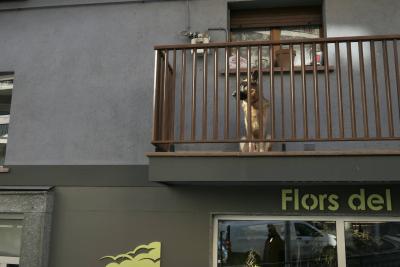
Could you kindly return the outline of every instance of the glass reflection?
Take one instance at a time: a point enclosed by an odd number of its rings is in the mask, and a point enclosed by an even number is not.
[[[15,267],[19,266],[19,258],[21,246],[22,222],[22,220],[8,219],[0,219],[0,266]]]
[[[231,42],[246,41],[261,41],[270,40],[271,34],[270,29],[261,29],[257,30],[253,30],[231,31]],[[251,63],[250,64],[252,69],[259,66],[259,62],[258,47],[251,47],[250,52],[250,59]],[[263,47],[261,53],[261,67],[264,69],[268,68],[270,63],[269,56],[269,50],[267,47]],[[245,48],[241,48],[239,54],[240,52],[240,69],[247,69],[247,51]],[[230,65],[230,70],[236,70],[236,65],[238,61],[236,58],[236,48],[231,48],[231,54],[229,59]]]
[[[378,267],[391,266],[397,266],[400,261],[400,222],[345,222],[346,261],[348,266],[356,267],[361,266],[374,266]]]
[[[244,221],[220,220],[218,227],[219,234],[218,249],[218,266],[243,266],[250,267],[273,266],[337,266],[336,237],[336,226],[335,222],[319,221],[268,221],[242,220]]]

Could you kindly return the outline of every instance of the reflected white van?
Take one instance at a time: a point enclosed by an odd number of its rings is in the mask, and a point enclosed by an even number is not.
[[[255,251],[261,258],[264,253],[265,245],[268,235],[268,227],[273,226],[283,241],[288,237],[290,237],[290,246],[285,246],[286,249],[290,248],[290,251],[285,251],[291,255],[292,260],[302,260],[317,257],[330,251],[330,253],[334,252],[337,244],[335,235],[320,230],[308,222],[302,221],[233,221],[229,222],[226,222],[226,226],[229,226],[229,241],[231,252],[247,252],[251,250]]]

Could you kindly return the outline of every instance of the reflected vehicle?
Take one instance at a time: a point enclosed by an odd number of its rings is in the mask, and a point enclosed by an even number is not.
[[[244,255],[250,251],[254,251],[257,256],[261,259],[260,262],[265,262],[265,257],[272,257],[267,255],[267,250],[271,250],[268,243],[273,242],[274,238],[270,236],[272,228],[276,236],[275,239],[279,239],[281,243],[280,245],[281,256],[275,255],[274,261],[278,261],[302,262],[324,260],[321,258],[328,257],[335,262],[336,258],[336,236],[326,231],[322,231],[310,223],[305,221],[225,221],[225,227],[230,230],[226,233],[229,238],[222,240],[222,244],[230,244],[227,249],[230,253],[231,258],[234,257],[238,258],[242,254],[241,263],[245,259]],[[229,255],[225,262],[233,264],[239,263],[240,260],[229,260]],[[290,245],[286,244],[285,239],[290,238]],[[330,231],[335,234],[335,229]],[[273,252],[278,255],[280,252]],[[231,266],[229,264],[221,266]]]

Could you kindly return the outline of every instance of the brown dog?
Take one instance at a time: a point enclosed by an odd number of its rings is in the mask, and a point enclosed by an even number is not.
[[[250,136],[251,139],[270,139],[270,136],[267,132],[267,127],[269,115],[270,103],[267,99],[263,97],[261,91],[261,99],[260,96],[258,81],[258,72],[256,69],[251,75],[251,81],[249,82],[245,78],[241,82],[239,96],[244,115],[244,119],[247,136]],[[271,150],[271,144],[268,142],[248,142],[244,143],[240,143],[240,152],[265,152]],[[235,90],[232,95],[237,98],[237,93]],[[250,110],[250,117],[251,125],[249,122],[248,112]],[[250,90],[247,88],[250,83]],[[245,139],[248,137],[244,137],[241,139]],[[262,122],[262,129],[261,126],[261,120]],[[249,109],[248,105],[251,105]]]

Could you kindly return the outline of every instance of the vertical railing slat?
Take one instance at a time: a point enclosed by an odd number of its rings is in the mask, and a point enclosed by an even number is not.
[[[218,139],[219,131],[219,127],[218,123],[219,119],[218,120],[219,112],[219,104],[218,100],[219,96],[218,87],[218,48],[214,48],[214,94],[213,123],[213,138],[214,140]]]
[[[383,41],[382,42],[383,55],[384,71],[385,85],[386,93],[386,102],[388,118],[388,123],[389,135],[390,137],[394,137],[393,117],[392,104],[391,88],[390,77],[388,59],[387,41],[385,40]]]
[[[329,61],[328,44],[329,43],[325,42],[323,48],[323,58],[325,82],[325,100],[326,110],[327,128],[328,138],[331,139],[332,137],[332,119],[331,98],[330,82],[329,69]]]
[[[229,111],[229,95],[230,97],[229,90],[229,48],[225,47],[225,88],[224,107],[225,113],[224,126],[225,124],[224,131],[224,135],[225,139],[228,139],[229,137],[229,118],[230,120]]]
[[[176,87],[176,64],[177,66],[176,59],[176,49],[174,49],[173,52],[173,61],[172,72],[173,70],[172,76],[171,101],[171,117],[170,136],[170,140],[175,140],[175,107]]]
[[[264,107],[263,106],[264,101],[262,100],[264,99],[263,92],[263,81],[262,62],[262,46],[258,46],[258,74],[259,72],[258,79],[258,86],[259,90],[258,91],[259,96],[258,94],[259,102],[258,100],[259,108],[259,109],[261,116],[259,117],[260,133],[259,139],[264,139],[265,135],[264,134],[264,115],[265,115],[263,111]],[[271,92],[270,90],[270,94],[271,96]]]
[[[353,68],[352,55],[351,42],[346,42],[347,56],[348,69],[349,89],[350,110],[351,114],[351,122],[352,138],[356,138],[357,136],[357,128],[355,110],[355,102],[354,89]]]
[[[154,67],[155,71],[154,78],[154,82],[153,103],[153,127],[152,140],[153,142],[158,141],[158,134],[159,120],[158,116],[159,110],[158,112],[159,106],[159,92],[160,72],[160,54],[159,50],[155,50],[155,58]]]
[[[291,115],[291,139],[294,140],[296,139],[296,101],[295,96],[296,98],[295,91],[294,68],[293,46],[291,43],[289,46],[290,74],[290,92],[291,96],[290,100],[291,106],[290,105]]]
[[[194,141],[196,138],[196,117],[197,91],[196,93],[197,89],[196,90],[197,84],[197,49],[193,49],[192,52],[192,101],[191,120],[191,126],[192,124],[191,131],[191,141]]]
[[[374,104],[375,119],[376,137],[381,137],[381,127],[380,112],[379,93],[377,76],[376,59],[375,41],[370,41],[371,64],[372,78],[373,84]]]
[[[361,96],[361,100],[363,112],[363,119],[364,133],[364,137],[368,138],[369,136],[368,114],[368,106],[365,79],[365,72],[364,53],[364,49],[363,42],[359,40],[358,44],[359,56],[360,77]]]
[[[182,141],[185,139],[185,128],[186,100],[186,50],[184,49],[183,48],[182,52],[181,77],[181,83],[180,104],[180,135],[179,140]]]
[[[397,43],[397,39],[396,39],[394,40],[393,41],[393,52],[394,56],[395,72],[396,83],[397,91],[397,103],[399,119],[400,121],[400,78],[399,65],[398,52]]]
[[[344,122],[343,101],[343,93],[342,80],[341,69],[340,48],[340,43],[336,41],[335,46],[336,67],[336,77],[337,89],[338,105],[339,115],[338,113],[339,121],[339,137],[343,139],[345,135],[344,130]]]
[[[208,89],[208,49],[204,49],[203,64],[203,102],[202,107],[203,105],[202,120],[202,139],[204,142],[207,138],[207,129],[208,131],[207,124],[207,119],[208,93],[207,91]]]
[[[158,115],[157,113],[158,121],[158,137],[159,141],[163,141],[162,131],[163,127],[163,96],[164,92],[163,88],[164,80],[164,60],[163,51],[160,50],[160,74],[159,87],[158,92],[159,90],[158,103]],[[157,148],[160,149],[160,147]]]
[[[281,120],[282,134],[281,139],[285,139],[286,137],[285,117],[285,101],[284,82],[284,78],[283,67],[281,63],[280,65],[280,82],[281,88],[280,92],[281,96]],[[272,74],[274,71],[273,66],[271,72]],[[274,48],[271,45],[272,49]],[[274,56],[274,53],[271,54]]]
[[[168,50],[164,50],[164,56],[163,79],[163,83],[162,92],[163,90],[162,97],[162,115],[161,113],[162,119],[162,130],[161,128],[162,134],[162,141],[166,141],[168,139],[167,132],[168,127],[167,123],[168,119],[168,112],[167,107],[168,109],[167,100],[167,89],[168,76],[167,78],[168,72]]]
[[[306,75],[305,70],[305,46],[302,42],[300,47],[301,53],[301,71],[302,87],[302,91],[303,119],[303,123],[304,139],[308,140],[308,120],[307,93]]]
[[[316,139],[320,139],[321,135],[320,134],[320,121],[319,100],[319,94],[318,81],[317,64],[316,60],[317,58],[316,45],[314,42],[312,46],[313,54],[313,79],[314,99],[314,110],[315,130],[315,135]]]
[[[269,46],[270,70],[270,89],[272,93],[271,96],[271,138],[273,141],[276,137],[276,131],[275,112],[275,87],[274,68],[274,50],[272,45],[270,46]]]
[[[236,139],[240,139],[240,94],[240,47],[236,47]]]
[[[252,139],[252,135],[251,133],[252,129],[251,116],[251,106],[250,104],[251,100],[250,96],[251,80],[251,49],[248,45],[247,50],[247,138],[248,140]]]

